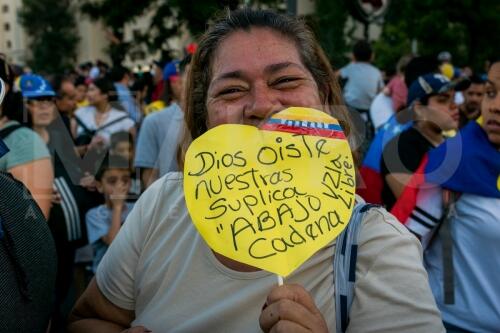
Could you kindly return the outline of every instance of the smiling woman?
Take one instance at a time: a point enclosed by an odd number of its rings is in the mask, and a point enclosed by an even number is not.
[[[280,332],[333,332],[336,326],[333,258],[336,241],[325,246],[287,277],[285,285],[277,287],[275,275],[233,260],[211,250],[197,232],[187,211],[181,173],[172,173],[153,184],[140,199],[98,267],[95,278],[76,305],[71,319],[70,332],[147,332],[146,327],[154,332]],[[210,129],[222,124],[241,124],[259,126],[273,114],[291,106],[312,107],[336,116],[348,135],[349,123],[333,71],[312,33],[301,20],[271,12],[242,9],[216,19],[199,41],[199,47],[192,60],[185,95],[185,115],[188,131],[183,143],[182,155],[191,141]],[[348,332],[442,332],[443,328],[422,267],[419,241],[383,209],[372,209],[363,216],[356,269],[356,282]],[[276,253],[304,239],[314,238],[337,222],[332,215],[316,222],[309,219],[311,233],[270,241]],[[210,166],[222,168],[236,161],[237,151],[233,156],[219,156],[220,160],[205,156],[194,172],[201,173]],[[319,209],[314,198],[306,198],[291,185],[285,196],[295,196],[311,209]],[[262,164],[271,163],[275,156],[285,159],[290,156],[278,153],[267,155]],[[261,196],[262,200],[280,200],[279,193],[265,193]],[[225,186],[238,186],[236,176],[224,179]],[[250,209],[256,200],[247,197],[242,204]],[[275,181],[292,180],[285,173],[275,176]],[[271,182],[273,175],[254,178]],[[257,251],[255,247],[257,256],[274,255]],[[322,145],[314,145],[320,155]],[[251,224],[242,223],[243,228],[250,228]],[[300,211],[295,218],[306,215]],[[270,223],[265,217],[259,222]]]

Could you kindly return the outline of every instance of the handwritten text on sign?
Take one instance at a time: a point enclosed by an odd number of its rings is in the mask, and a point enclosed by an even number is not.
[[[301,108],[291,108],[277,114],[260,130],[252,126],[228,124],[216,127],[194,141],[187,151],[184,174],[184,189],[189,212],[197,229],[213,250],[229,258],[285,276],[289,274],[317,251],[334,239],[345,227],[349,220],[354,203],[355,172],[350,149],[336,120],[319,111]],[[338,138],[326,136],[332,127],[337,130]]]

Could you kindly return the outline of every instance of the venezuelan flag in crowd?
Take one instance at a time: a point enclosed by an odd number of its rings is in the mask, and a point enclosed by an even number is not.
[[[358,183],[358,187],[356,191],[365,201],[377,204],[382,204],[382,200],[381,196],[383,185],[383,180],[381,174],[381,161],[384,147],[390,140],[411,126],[413,122],[399,123],[395,115],[393,115],[381,129],[376,134],[367,152],[359,171],[361,179]]]
[[[433,200],[420,199],[419,192],[423,189],[432,186],[459,193],[469,193],[487,197],[500,198],[500,151],[492,145],[483,129],[478,122],[471,122],[454,137],[447,140],[435,149],[430,150],[423,160],[419,168],[413,176],[391,211],[402,223],[407,224],[411,222],[425,224],[435,222],[436,217],[425,221],[425,216],[430,217],[427,210],[422,207],[431,205]],[[425,201],[428,203],[422,203],[418,201]]]

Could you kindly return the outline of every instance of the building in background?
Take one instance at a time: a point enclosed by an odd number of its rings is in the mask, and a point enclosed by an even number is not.
[[[21,0],[0,0],[0,52],[6,54],[8,60],[17,63],[24,64],[26,60],[27,56],[26,42],[27,38],[17,16],[17,11],[21,5]]]
[[[4,53],[9,61],[17,64],[24,65],[29,57],[29,38],[23,28],[18,17],[17,13],[22,4],[22,0],[0,0],[0,53]],[[77,30],[80,40],[77,46],[77,63],[100,60],[110,63],[110,60],[106,50],[110,42],[110,34],[100,22],[92,22],[92,20],[78,12],[76,18],[77,26]],[[136,49],[125,59],[125,65],[131,68],[151,64],[153,60],[159,57],[159,54],[154,54],[140,49]],[[129,41],[133,40],[134,34],[142,32],[148,29],[149,25],[154,9],[152,9],[142,17],[125,27],[125,41]],[[180,57],[183,46],[188,44],[191,40],[186,30],[178,37],[173,38],[167,42],[172,50],[177,50]]]

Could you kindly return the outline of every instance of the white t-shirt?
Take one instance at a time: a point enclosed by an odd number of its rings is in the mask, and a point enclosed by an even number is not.
[[[181,173],[170,173],[154,183],[140,198],[102,260],[96,272],[97,285],[106,298],[119,307],[135,311],[135,319],[131,326],[143,325],[155,332],[261,332],[258,319],[267,296],[273,286],[277,284],[276,276],[265,271],[249,272],[239,272],[228,268],[219,262],[195,229],[188,214],[184,198]],[[389,214],[381,209],[372,209],[366,214],[360,236],[356,272],[356,284],[348,332],[445,332],[427,281],[427,275],[422,265],[421,247],[417,239]],[[309,291],[326,321],[331,332],[335,332],[335,313],[333,275],[333,256],[336,246],[334,241],[315,254],[286,279],[284,283],[299,283]]]
[[[391,97],[387,96],[381,91],[374,99],[370,107],[370,115],[374,128],[377,133],[378,129],[386,123],[393,114],[394,116],[393,102]]]
[[[114,133],[121,131],[127,131],[135,125],[134,121],[130,118],[126,112],[121,111],[111,108],[108,112],[107,119],[98,127],[102,127],[109,123],[110,123],[125,116],[126,118],[102,129],[102,130],[97,131],[96,135],[102,136],[109,145],[110,136]],[[96,130],[97,128],[95,121],[95,117],[96,111],[95,107],[91,106],[86,106],[76,110],[75,116],[79,118],[88,129],[92,130]],[[78,136],[84,133],[84,129],[79,125],[77,128],[77,136]]]
[[[340,74],[342,78],[348,79],[343,89],[343,93],[346,104],[357,109],[369,110],[371,103],[377,94],[384,86],[384,85],[381,73],[378,69],[369,63],[363,62],[353,62],[340,69]]]

